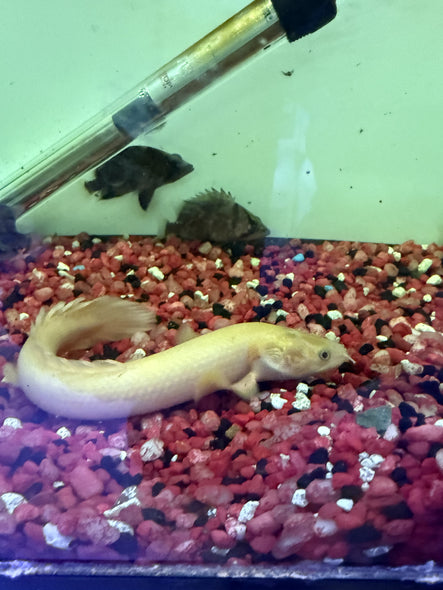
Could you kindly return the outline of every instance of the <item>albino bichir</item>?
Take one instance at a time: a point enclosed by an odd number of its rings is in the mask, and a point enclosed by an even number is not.
[[[259,381],[297,379],[335,368],[350,358],[344,346],[337,342],[282,326],[258,322],[236,324],[202,335],[150,356],[124,363],[113,360],[88,361],[67,359],[57,355],[74,350],[89,348],[98,342],[116,340],[131,336],[138,331],[148,331],[155,323],[155,314],[142,304],[114,297],[106,296],[90,301],[79,299],[66,303],[60,303],[47,310],[41,310],[19,355],[17,369],[17,382],[31,401],[47,412],[67,417],[85,419],[110,419],[148,413],[200,398],[217,390],[231,390],[247,400],[257,394]]]

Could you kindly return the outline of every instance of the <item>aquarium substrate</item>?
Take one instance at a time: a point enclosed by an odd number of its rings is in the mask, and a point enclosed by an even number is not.
[[[31,404],[19,389],[3,381],[0,386],[0,558],[63,561],[215,564],[296,563],[302,559],[352,565],[386,564],[396,566],[442,560],[443,542],[443,327],[442,247],[407,242],[396,246],[355,242],[303,242],[295,240],[270,243],[259,257],[250,249],[237,259],[212,243],[185,242],[173,237],[161,241],[151,238],[101,239],[82,234],[73,238],[53,238],[35,258],[16,258],[13,268],[0,273],[1,322],[0,365],[5,372],[16,357],[41,306],[80,297],[93,298],[108,294],[144,302],[158,315],[158,323],[149,335],[140,333],[119,342],[101,344],[82,354],[83,359],[113,358],[125,362],[172,347],[185,324],[198,334],[238,322],[269,321],[341,340],[353,359],[328,375],[301,382],[262,383],[260,396],[247,402],[228,392],[215,393],[197,402],[135,418],[91,423],[51,416]]]

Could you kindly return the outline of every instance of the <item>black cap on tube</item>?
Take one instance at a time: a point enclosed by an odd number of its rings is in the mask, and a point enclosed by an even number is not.
[[[271,0],[282,26],[286,33],[288,40],[292,42],[306,35],[314,32],[322,27],[332,20],[337,14],[336,0]]]

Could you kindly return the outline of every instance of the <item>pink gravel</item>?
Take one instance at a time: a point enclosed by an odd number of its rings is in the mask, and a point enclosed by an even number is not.
[[[55,238],[36,260],[24,260],[14,275],[0,272],[0,368],[14,359],[41,307],[81,296],[122,295],[148,303],[160,318],[151,335],[98,345],[80,356],[85,359],[114,358],[125,362],[142,347],[147,355],[172,347],[186,328],[201,332],[244,321],[270,321],[340,339],[355,361],[313,381],[263,384],[260,398],[247,402],[228,392],[215,393],[199,402],[124,421],[89,423],[51,416],[32,405],[18,388],[2,383],[0,389],[0,558],[59,560],[200,563],[244,563],[335,559],[347,564],[418,564],[432,560],[442,564],[443,456],[443,247],[406,242],[396,246],[351,242],[302,243],[296,239],[267,246],[258,265],[251,248],[235,261],[219,247],[200,250],[200,244],[171,238],[163,242],[147,238],[97,240],[83,234],[73,238]]]

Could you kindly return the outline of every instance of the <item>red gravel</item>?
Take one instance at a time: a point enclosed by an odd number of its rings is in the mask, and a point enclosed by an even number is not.
[[[301,385],[295,382],[263,384],[262,396],[248,403],[228,393],[214,394],[198,402],[136,419],[92,424],[50,416],[33,406],[16,387],[0,384],[0,559],[134,560],[141,565],[156,562],[249,564],[254,562],[334,559],[351,564],[415,564],[433,560],[442,564],[443,529],[440,525],[443,506],[443,247],[421,246],[410,241],[398,246],[344,242],[315,244],[293,241],[268,246],[259,261],[247,253],[236,261],[218,247],[199,250],[199,242],[110,239],[106,243],[83,234],[74,239],[56,238],[36,260],[25,260],[14,274],[0,273],[0,367],[13,360],[42,304],[48,305],[82,295],[91,298],[106,294],[123,295],[149,302],[161,320],[148,338],[141,335],[117,343],[101,344],[83,354],[83,358],[117,358],[124,361],[141,352],[155,353],[174,345],[184,324],[199,332],[236,322],[265,320],[340,338],[354,360],[329,375]]]

